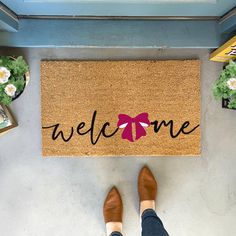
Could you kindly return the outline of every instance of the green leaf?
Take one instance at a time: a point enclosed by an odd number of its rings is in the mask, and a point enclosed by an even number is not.
[[[23,58],[24,57],[20,56],[14,60],[11,60],[9,64],[8,62],[8,67],[10,70],[13,76],[17,79],[22,77],[29,69],[27,64]]]
[[[22,78],[23,79],[19,79],[15,81],[11,81],[12,84],[16,87],[18,92],[20,92],[24,89],[25,83],[24,79]]]
[[[4,104],[5,105],[9,105],[12,101],[12,99],[13,98],[9,97],[5,92],[1,94],[0,99],[0,103]]]
[[[228,98],[235,94],[236,94],[236,91],[234,91],[228,88],[227,83],[227,81],[231,78],[236,78],[236,64],[235,62],[231,60],[229,63],[221,73],[219,79],[213,84],[212,91],[215,98],[216,99],[224,98]]]
[[[16,59],[12,59],[11,57],[5,56],[0,56],[0,66],[3,66],[10,70],[11,75],[7,83],[3,84],[0,84],[0,102],[2,102],[4,104],[8,105],[12,102],[12,98],[7,95],[4,90],[5,88],[8,84],[12,84],[16,87],[17,91],[17,92],[21,92],[24,88],[25,84],[25,81],[23,77],[25,73],[29,71],[29,68],[22,56],[17,57]]]
[[[230,101],[228,105],[229,108],[236,108],[236,94],[234,97],[233,95],[230,99]]]

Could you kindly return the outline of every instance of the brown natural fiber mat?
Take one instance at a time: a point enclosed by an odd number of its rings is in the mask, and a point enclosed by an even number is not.
[[[196,60],[170,60],[166,61],[41,61],[42,121],[42,148],[43,156],[180,156],[196,156],[200,154],[200,62]]]

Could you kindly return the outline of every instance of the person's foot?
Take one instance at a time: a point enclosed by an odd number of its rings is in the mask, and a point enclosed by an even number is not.
[[[113,232],[118,232],[122,233],[122,224],[123,206],[121,196],[120,196],[119,192],[116,187],[113,187],[108,194],[104,203],[103,210],[104,220],[106,225],[107,235],[109,235]]]
[[[155,210],[155,202],[157,195],[157,183],[152,173],[148,167],[146,166],[144,166],[141,170],[139,174],[138,181],[138,188],[140,203],[140,214],[142,215],[143,212],[147,209],[151,209]]]

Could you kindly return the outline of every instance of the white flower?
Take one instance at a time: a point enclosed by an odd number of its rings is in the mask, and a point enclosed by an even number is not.
[[[236,90],[236,78],[230,78],[227,82],[227,84],[228,88],[232,90]]]
[[[5,88],[5,93],[9,96],[13,97],[14,96],[17,89],[16,88],[13,84],[8,84]]]
[[[4,83],[8,82],[8,79],[10,76],[11,75],[9,70],[8,69],[4,67],[0,67],[0,84],[4,84]]]

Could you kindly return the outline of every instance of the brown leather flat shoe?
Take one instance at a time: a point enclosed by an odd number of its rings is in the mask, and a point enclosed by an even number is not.
[[[141,170],[139,174],[138,181],[138,189],[140,201],[151,200],[156,200],[157,192],[157,183],[152,173],[148,167],[146,166],[144,166]]]
[[[123,207],[122,200],[120,195],[119,192],[116,187],[113,187],[108,194],[104,203],[103,210],[104,217],[105,223],[112,222],[121,222],[122,224]]]

